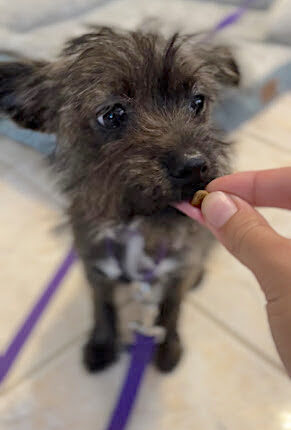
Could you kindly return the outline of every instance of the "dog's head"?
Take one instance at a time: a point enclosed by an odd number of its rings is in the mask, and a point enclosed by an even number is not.
[[[224,172],[228,150],[227,145],[219,139],[218,134],[211,122],[210,111],[220,89],[225,85],[238,85],[239,71],[228,48],[195,41],[190,37],[175,36],[168,40],[154,34],[145,34],[138,32],[118,32],[104,27],[98,31],[83,36],[70,42],[59,59],[52,63],[36,62],[14,62],[0,65],[0,110],[24,127],[57,134],[58,140],[56,159],[63,178],[64,188],[70,193],[73,209],[90,220],[102,217],[106,219],[124,219],[138,214],[148,215],[163,210],[171,202],[190,198],[196,190],[204,187],[210,180]]]

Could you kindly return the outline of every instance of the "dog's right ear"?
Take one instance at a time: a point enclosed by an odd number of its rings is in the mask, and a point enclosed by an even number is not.
[[[204,62],[204,71],[210,75],[219,83],[226,86],[238,86],[240,82],[240,73],[239,68],[231,50],[229,47],[221,45],[203,44],[197,54],[202,54],[202,59]],[[199,50],[199,44],[198,47]]]
[[[56,81],[53,76],[50,64],[45,62],[28,62],[14,62],[0,63],[0,111],[8,116],[21,126],[30,129],[47,132],[54,132],[56,127],[57,94],[56,87]]]

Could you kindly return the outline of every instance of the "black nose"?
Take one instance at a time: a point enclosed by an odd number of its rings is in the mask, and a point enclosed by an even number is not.
[[[171,154],[170,154],[166,162],[167,169],[172,181],[172,182],[183,185],[198,183],[203,180],[207,173],[208,169],[207,163],[203,156],[183,156],[183,157]]]

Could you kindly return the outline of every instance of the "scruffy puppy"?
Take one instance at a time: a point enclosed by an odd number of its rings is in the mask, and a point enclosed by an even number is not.
[[[58,141],[55,158],[62,185],[70,203],[69,214],[74,234],[76,248],[84,264],[88,280],[92,287],[94,306],[94,325],[88,342],[84,349],[84,362],[90,371],[100,370],[115,360],[118,354],[118,323],[113,300],[114,290],[135,279],[123,260],[127,247],[126,230],[135,225],[144,239],[144,248],[139,250],[145,266],[156,257],[162,243],[166,249],[164,268],[150,282],[164,286],[158,321],[166,330],[165,340],[158,348],[155,360],[159,369],[166,371],[173,369],[180,359],[182,349],[177,329],[180,304],[185,290],[198,282],[211,241],[210,236],[204,229],[169,206],[171,202],[187,200],[214,178],[227,172],[229,147],[219,136],[211,121],[210,111],[220,89],[225,85],[238,85],[239,72],[230,52],[227,48],[199,41],[197,37],[175,35],[168,40],[159,35],[150,33],[117,31],[109,28],[101,28],[91,33],[70,41],[58,59],[52,63],[28,61],[0,64],[0,109],[23,127],[56,134]],[[111,255],[106,248],[106,235],[108,231],[114,247]]]

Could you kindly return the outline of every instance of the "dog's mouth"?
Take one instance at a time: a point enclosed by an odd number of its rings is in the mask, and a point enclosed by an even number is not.
[[[210,180],[203,182],[194,184],[190,184],[181,188],[175,188],[171,194],[167,196],[157,195],[152,195],[145,198],[141,195],[132,202],[127,208],[127,218],[131,219],[136,216],[160,216],[164,217],[177,216],[181,217],[185,215],[175,208],[175,203],[190,202],[197,191],[205,188],[210,181]]]
[[[207,181],[201,182],[200,183],[183,187],[183,188],[180,193],[181,197],[181,198],[176,199],[175,202],[187,201],[191,201],[195,193],[199,190],[205,189],[205,188],[208,184],[210,181],[211,180]]]
[[[199,184],[194,187],[193,186],[188,189],[184,189],[181,193],[181,197],[172,201],[168,203],[167,207],[163,209],[160,211],[161,215],[165,216],[176,217],[186,217],[188,216],[176,207],[177,202],[178,204],[184,202],[190,203],[193,198],[194,194],[198,191],[205,188],[207,186],[208,182],[207,183],[203,183]]]

